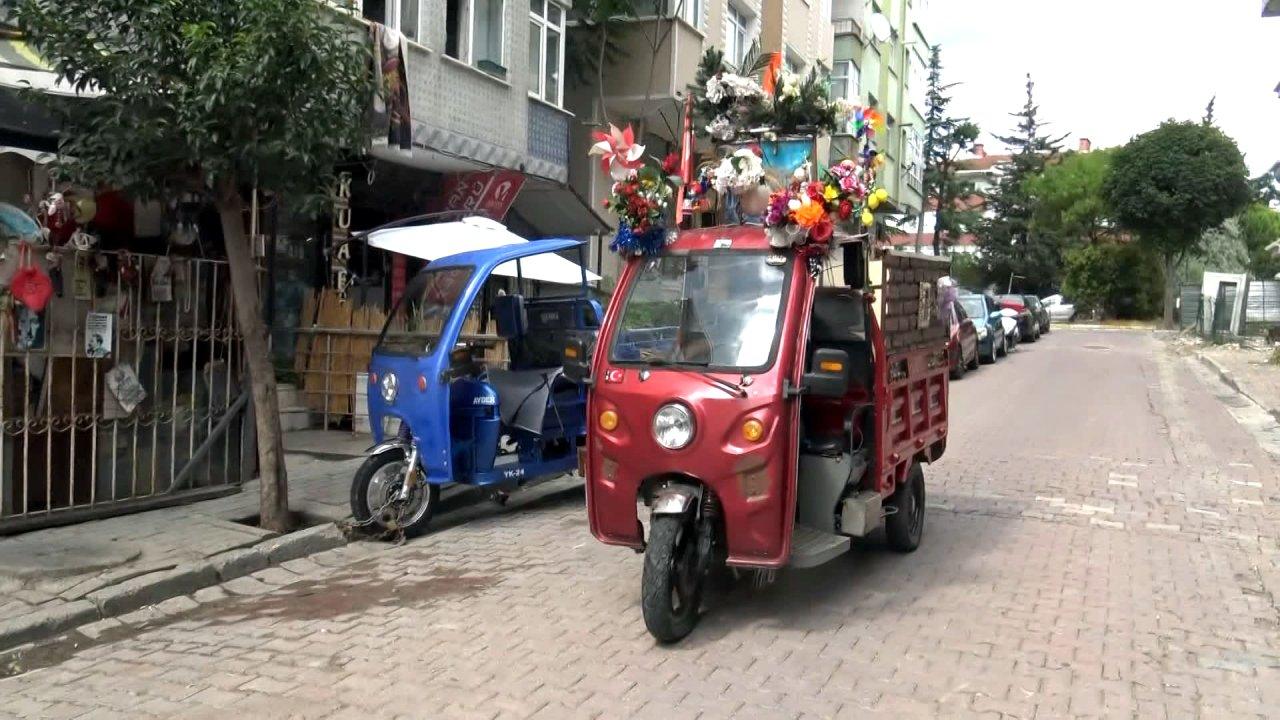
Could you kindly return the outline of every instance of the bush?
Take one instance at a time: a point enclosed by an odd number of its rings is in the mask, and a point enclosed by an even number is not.
[[[1158,257],[1150,250],[1135,243],[1109,243],[1086,246],[1067,252],[1064,293],[1074,300],[1079,312],[1101,311],[1107,317],[1127,319],[1144,319],[1155,317],[1161,309],[1163,275]]]

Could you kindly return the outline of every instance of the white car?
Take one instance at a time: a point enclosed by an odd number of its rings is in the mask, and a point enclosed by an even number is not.
[[[1069,322],[1074,318],[1076,311],[1074,304],[1066,302],[1061,294],[1056,294],[1040,299],[1048,313],[1052,322]]]

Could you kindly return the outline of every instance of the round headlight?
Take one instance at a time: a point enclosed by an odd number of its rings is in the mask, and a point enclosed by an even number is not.
[[[694,424],[693,417],[689,410],[680,404],[669,404],[660,408],[655,414],[652,425],[654,436],[658,443],[664,447],[673,450],[685,447],[692,440],[694,433]]]
[[[395,400],[398,390],[398,381],[394,373],[387,372],[383,377],[380,384],[381,396],[385,402],[390,403]]]

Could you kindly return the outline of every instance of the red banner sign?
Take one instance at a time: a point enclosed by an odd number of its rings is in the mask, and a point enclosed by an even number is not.
[[[512,170],[491,170],[452,175],[446,182],[443,197],[443,210],[464,210],[482,212],[499,221],[503,219],[513,203],[524,183],[525,177],[522,173]]]

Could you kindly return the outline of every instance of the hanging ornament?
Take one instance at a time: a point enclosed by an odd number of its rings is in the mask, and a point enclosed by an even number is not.
[[[615,125],[610,124],[608,133],[597,131],[592,133],[592,138],[596,141],[589,151],[589,155],[600,156],[602,171],[608,174],[616,181],[623,181],[639,170],[643,166],[644,146],[636,144],[633,130],[629,125],[623,130],[619,130]]]

